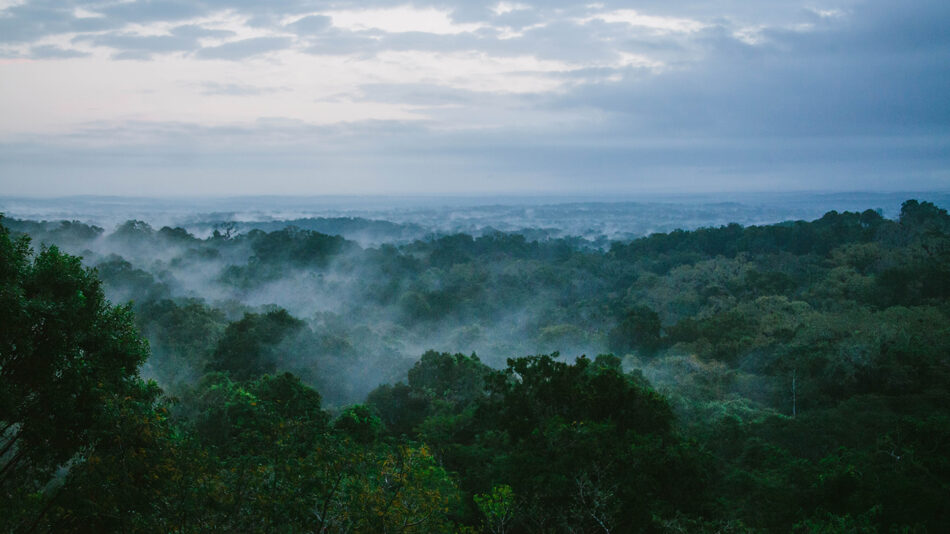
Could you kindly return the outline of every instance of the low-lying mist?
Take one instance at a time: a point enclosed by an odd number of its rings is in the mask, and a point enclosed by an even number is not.
[[[352,241],[290,226],[270,233],[259,230],[198,238],[181,229],[155,228],[142,221],[127,221],[111,232],[77,222],[38,223],[8,220],[12,229],[32,235],[37,245],[56,245],[97,269],[109,299],[118,303],[132,302],[141,328],[150,341],[153,355],[143,372],[171,391],[196,379],[208,369],[208,361],[231,324],[248,315],[284,310],[303,323],[300,328],[279,336],[268,350],[281,369],[290,370],[317,386],[330,403],[357,403],[375,386],[401,379],[410,365],[426,350],[477,353],[486,363],[503,365],[507,357],[558,350],[577,355],[605,350],[601,329],[584,316],[583,297],[606,291],[605,281],[584,266],[587,256],[598,253],[584,240],[555,239],[530,243],[522,235],[497,233],[477,238],[459,235],[415,241],[401,246],[386,245],[364,248]],[[190,343],[183,344],[181,330],[197,326]]]
[[[129,219],[108,230],[80,221],[39,222],[5,218],[10,229],[32,235],[35,245],[56,245],[96,269],[112,302],[132,304],[140,328],[150,341],[152,356],[142,371],[172,394],[213,370],[240,372],[247,364],[262,372],[289,370],[317,388],[331,406],[361,402],[377,385],[402,381],[408,368],[427,350],[478,355],[487,364],[502,368],[509,357],[558,352],[566,358],[612,352],[628,356],[627,364],[641,368],[651,381],[683,390],[692,369],[707,377],[711,368],[695,354],[722,355],[708,343],[720,322],[724,332],[742,331],[756,312],[795,317],[799,321],[820,310],[821,290],[834,299],[869,282],[868,274],[856,273],[842,288],[836,278],[815,284],[814,271],[833,265],[847,270],[870,254],[874,269],[884,270],[903,261],[900,254],[835,247],[879,238],[858,233],[864,224],[890,228],[880,209],[842,218],[854,231],[829,230],[819,246],[812,242],[822,221],[743,229],[739,224],[689,233],[677,231],[630,242],[631,237],[673,225],[714,227],[732,219],[777,216],[778,208],[719,203],[643,204],[576,203],[565,205],[497,205],[478,207],[403,207],[386,211],[392,220],[311,216],[289,220],[236,220],[220,212],[204,221],[196,214],[176,214],[191,221],[190,229]],[[775,386],[748,382],[778,349],[752,345],[754,349],[733,358],[723,395],[740,392],[743,398],[770,404]],[[782,213],[797,214],[803,206],[792,201]],[[786,301],[755,301],[768,296]]]

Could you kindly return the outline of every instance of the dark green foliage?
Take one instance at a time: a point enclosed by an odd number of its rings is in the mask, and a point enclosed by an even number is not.
[[[59,480],[56,471],[67,464],[80,465],[92,455],[105,453],[117,438],[117,428],[127,428],[135,412],[149,412],[159,390],[152,384],[144,384],[136,372],[148,355],[147,343],[135,332],[129,307],[112,307],[105,300],[96,274],[82,266],[78,258],[63,254],[53,246],[33,256],[26,238],[11,240],[6,229],[0,225],[0,393],[0,526],[4,530],[38,528],[57,512],[59,494],[68,492],[74,479]],[[123,490],[119,486],[102,489],[105,498],[120,498]]]
[[[265,374],[272,373],[277,369],[280,356],[279,347],[280,343],[300,333],[305,327],[303,322],[291,316],[286,310],[282,309],[261,314],[248,313],[241,319],[228,325],[211,356],[208,366],[209,371],[225,371],[233,378],[239,380],[251,379]]]
[[[935,234],[945,234],[950,233],[950,216],[945,209],[940,208],[929,202],[919,202],[915,200],[909,200],[903,203],[899,219],[901,225],[920,235]]]
[[[303,230],[293,227],[289,227],[282,230],[269,233],[256,235],[252,242],[252,249],[254,253],[254,260],[264,264],[289,264],[295,266],[325,266],[333,256],[344,252],[350,248],[351,244],[339,236],[331,236],[311,231]]]
[[[666,234],[655,234],[643,239],[636,240],[626,245],[616,245],[611,248],[611,253],[619,258],[631,261],[642,259],[651,263],[651,270],[662,274],[675,266],[694,262],[704,257],[715,256],[733,257],[740,253],[763,254],[786,252],[799,256],[810,254],[824,255],[837,247],[847,243],[868,242],[875,238],[879,229],[887,221],[871,210],[861,214],[830,212],[820,219],[811,223],[799,221],[769,226],[751,226],[746,228],[733,224],[719,228],[709,228],[688,232],[679,230]]]
[[[171,242],[175,242],[177,244],[192,244],[198,242],[198,239],[196,238],[184,229],[179,227],[173,228],[166,226],[161,228],[158,232],[159,237]]]
[[[138,220],[129,220],[117,227],[115,231],[110,236],[110,238],[117,239],[147,239],[154,235],[154,230],[148,223]]]
[[[796,287],[795,281],[787,274],[780,272],[771,272],[749,271],[746,276],[743,284],[737,289],[750,292],[752,297],[771,295],[786,295],[792,292]]]
[[[184,405],[189,420],[201,441],[227,454],[272,454],[260,448],[261,443],[276,443],[280,435],[292,432],[294,440],[283,444],[288,447],[294,447],[302,454],[315,445],[316,441],[327,426],[329,418],[321,408],[321,397],[316,391],[304,385],[294,375],[286,374],[275,377],[267,375],[243,384],[231,381],[226,375],[212,374],[206,376],[195,390],[189,394]],[[292,422],[295,428],[287,427]]]
[[[439,353],[428,350],[408,372],[409,385],[412,389],[425,392],[429,398],[445,402],[461,409],[481,398],[485,391],[486,385],[485,381],[491,370],[479,360],[475,353],[468,357],[460,354]]]
[[[57,244],[65,248],[76,249],[87,246],[94,240],[102,236],[104,230],[100,227],[83,223],[79,221],[69,221],[65,220],[52,222],[43,221],[41,222],[4,218],[3,223],[6,228],[15,235],[24,234],[29,235],[37,244]]]
[[[643,306],[637,306],[627,311],[616,327],[608,333],[608,347],[613,351],[619,354],[624,354],[634,351],[642,351],[650,355],[657,350],[660,344],[661,324],[658,314],[650,308]]]
[[[367,398],[367,403],[379,416],[382,423],[390,434],[396,436],[413,436],[417,426],[422,423],[430,413],[431,399],[426,392],[415,389],[401,382],[393,385],[382,385],[370,392]]]
[[[657,514],[671,506],[682,511],[692,508],[681,492],[686,489],[693,497],[703,495],[703,484],[696,453],[672,433],[672,410],[661,396],[643,386],[636,378],[624,375],[604,357],[595,364],[583,357],[571,364],[556,361],[547,355],[509,360],[508,368],[491,377],[488,396],[479,406],[472,424],[481,431],[474,441],[489,451],[488,479],[508,483],[522,500],[514,521],[527,531],[542,528],[555,531],[598,528],[598,522],[620,531],[646,531],[652,514]],[[463,465],[463,479],[480,479],[468,470],[485,470],[485,465]]]
[[[467,528],[498,532],[939,532],[950,531],[950,420],[945,414],[950,398],[950,216],[932,203],[907,201],[897,222],[875,213],[829,213],[815,221],[669,232],[599,250],[577,238],[531,240],[528,233],[445,236],[369,249],[309,230],[233,233],[233,226],[206,239],[132,220],[101,240],[101,230],[78,223],[15,222],[16,232],[34,232],[71,250],[106,243],[121,249],[123,256],[94,256],[104,282],[54,246],[32,256],[26,239],[0,238],[0,530],[164,532],[456,532]],[[513,358],[497,371],[473,354],[427,351],[415,362],[401,357],[422,343],[478,351],[490,363],[505,355],[576,349],[565,362],[558,354]],[[132,309],[109,307],[102,292],[134,303],[135,321],[153,344],[144,368],[181,398],[161,402],[159,389],[136,374],[149,352],[132,326]],[[245,303],[278,290],[295,311]],[[214,297],[196,299],[191,271],[202,271]],[[612,350],[593,359],[573,355]]]
[[[387,429],[392,435],[416,437],[418,426],[427,418],[434,415],[451,418],[471,407],[483,399],[487,389],[487,380],[492,372],[490,368],[481,362],[476,355],[466,356],[462,354],[440,353],[428,350],[408,371],[408,385],[401,383],[380,386],[368,395],[367,402],[380,416]]]
[[[596,528],[599,522],[622,531],[644,530],[652,522],[651,514],[667,509],[694,510],[680,491],[687,487],[693,496],[704,494],[700,456],[693,446],[677,437],[672,427],[673,415],[669,405],[638,376],[623,374],[619,358],[605,354],[592,361],[582,357],[573,364],[560,362],[548,355],[510,360],[504,371],[491,371],[476,358],[429,351],[409,371],[409,385],[383,386],[370,394],[370,403],[383,417],[391,434],[416,436],[437,450],[449,468],[459,473],[462,488],[473,493],[485,493],[501,483],[513,490],[507,524],[521,531],[561,531]],[[478,521],[473,501],[464,521]]]
[[[97,273],[104,283],[115,293],[123,294],[129,300],[137,300],[146,301],[159,299],[167,297],[169,293],[168,288],[155,280],[153,276],[147,272],[133,267],[131,263],[116,255],[113,255],[96,265]]]
[[[204,372],[223,332],[228,323],[223,313],[219,310],[208,306],[202,301],[195,299],[171,300],[149,300],[139,305],[136,311],[136,321],[144,336],[149,338],[154,361],[162,365],[152,365],[151,361],[146,363],[146,368],[167,386],[177,386],[191,381]]]
[[[354,405],[345,409],[334,422],[334,428],[360,444],[370,444],[376,440],[381,431],[382,423],[380,419],[373,413],[371,409],[364,405]]]
[[[465,263],[469,262],[472,257],[469,252],[472,248],[474,244],[474,240],[471,235],[463,234],[457,234],[440,238],[434,241],[431,246],[431,251],[429,255],[429,263],[433,266],[443,268],[449,268],[456,264]]]
[[[185,518],[185,531],[260,532],[289,531],[363,532],[367,533],[405,528],[407,532],[452,531],[445,518],[450,504],[456,499],[453,483],[425,449],[377,442],[381,422],[368,408],[359,405],[348,408],[330,426],[328,415],[321,408],[320,395],[291,375],[268,376],[242,383],[232,382],[226,375],[209,375],[183,399],[178,415],[181,426],[193,436],[186,444],[201,455],[200,461],[190,466],[192,481],[197,487],[173,511],[180,514],[182,507],[196,506],[199,515]]]

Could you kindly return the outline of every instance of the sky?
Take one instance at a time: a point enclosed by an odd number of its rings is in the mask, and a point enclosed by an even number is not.
[[[207,195],[474,194],[632,195],[654,193],[741,191],[947,191],[950,187],[950,8],[948,0],[834,0],[574,2],[476,2],[176,0],[69,1],[0,0],[0,196],[114,195],[169,196]]]

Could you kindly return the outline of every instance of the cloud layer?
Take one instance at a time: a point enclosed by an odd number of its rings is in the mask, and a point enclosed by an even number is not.
[[[835,0],[806,3],[778,0],[766,6],[735,1],[574,4],[569,2],[340,2],[16,1],[0,2],[0,194],[150,194],[570,192],[601,193],[684,190],[783,189],[946,189],[950,181],[950,32],[950,4],[944,1]]]

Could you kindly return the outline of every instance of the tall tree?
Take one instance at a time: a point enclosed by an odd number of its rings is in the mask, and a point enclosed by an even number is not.
[[[72,470],[112,437],[123,414],[136,411],[126,408],[134,403],[151,407],[160,390],[141,381],[137,370],[148,355],[148,344],[134,329],[130,308],[111,306],[105,299],[95,272],[81,266],[80,259],[63,253],[53,246],[34,255],[27,238],[11,239],[8,230],[0,224],[0,504],[0,530],[29,529],[39,523],[54,506],[63,477],[61,470]]]

